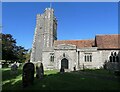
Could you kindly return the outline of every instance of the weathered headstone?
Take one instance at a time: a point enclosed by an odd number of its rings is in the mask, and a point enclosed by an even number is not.
[[[43,65],[44,64],[40,63],[40,66],[36,66],[36,77],[40,79],[42,79],[44,75],[44,70]]]
[[[36,78],[39,78],[39,68],[40,67],[36,66]]]
[[[11,64],[11,74],[17,74],[18,68],[17,63],[16,65],[16,61],[12,66]]]
[[[44,70],[42,62],[40,65],[40,79],[42,79],[44,75]]]
[[[26,63],[25,64],[23,67],[23,73],[22,77],[23,87],[25,87],[33,84],[34,80],[34,72],[35,68],[34,70],[34,64],[29,61]]]

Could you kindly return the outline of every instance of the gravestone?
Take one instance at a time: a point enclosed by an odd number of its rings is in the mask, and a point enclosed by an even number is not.
[[[34,68],[34,64],[29,61],[28,62],[24,64],[23,68],[23,72],[22,77],[23,87],[26,87],[30,85],[33,85],[34,79],[34,73],[35,69]]]
[[[43,65],[44,64],[40,63],[40,66],[36,66],[36,77],[40,79],[42,79],[44,75],[44,70]]]
[[[11,74],[17,74],[18,68],[17,63],[16,65],[16,61],[12,66],[11,64]]]
[[[39,74],[40,70],[39,72],[39,68],[40,67],[36,66],[36,78],[39,78]]]
[[[44,70],[42,62],[40,65],[40,79],[42,79],[44,75]]]

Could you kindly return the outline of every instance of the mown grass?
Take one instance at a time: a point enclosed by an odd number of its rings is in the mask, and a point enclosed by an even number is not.
[[[104,69],[85,69],[84,71],[88,73],[93,74],[101,75],[104,76],[102,75],[107,76],[114,76],[114,72],[113,71],[109,71]]]
[[[108,80],[104,78],[103,79],[98,77],[92,76],[94,77],[90,77],[86,75],[81,74],[78,70],[78,72],[72,72],[61,74],[56,70],[49,70],[45,71],[45,75],[43,79],[41,80],[35,78],[34,83],[35,84],[26,88],[22,88],[22,72],[21,67],[18,71],[18,74],[13,76],[10,75],[10,69],[6,68],[8,69],[2,69],[3,75],[2,73],[3,81],[3,90],[22,90],[20,91],[25,90],[120,90],[120,85],[119,81],[109,80]],[[105,73],[107,71],[101,70],[95,70],[97,71],[92,71],[92,75],[93,73],[106,76],[109,74]],[[88,71],[87,69],[87,72],[91,71],[90,70]],[[111,76],[115,76],[113,75],[111,74]]]

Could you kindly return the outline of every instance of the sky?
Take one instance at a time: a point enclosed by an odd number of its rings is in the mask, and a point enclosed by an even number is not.
[[[56,17],[58,21],[57,32],[57,36],[58,40],[75,40],[90,39],[94,39],[95,37],[95,35],[104,34],[118,34],[118,3],[116,2],[65,2],[54,2],[52,3],[52,7],[54,10],[54,14]],[[15,3],[11,2],[3,2],[2,5],[2,33],[9,34],[11,34],[12,35],[15,40],[16,38],[17,45],[25,47],[27,49],[31,48],[33,40],[36,23],[36,15],[44,13],[45,8],[49,8],[50,7],[50,3],[48,2],[17,2]]]

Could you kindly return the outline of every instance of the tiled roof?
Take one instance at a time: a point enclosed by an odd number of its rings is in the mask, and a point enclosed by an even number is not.
[[[96,40],[96,46],[100,49],[118,49],[119,48],[120,50],[120,40],[119,42],[120,38],[120,34],[118,35],[119,34],[115,34],[113,35],[96,35],[95,42]]]
[[[94,45],[94,40],[58,40],[54,42],[54,44],[55,46],[59,44],[69,44],[76,45],[78,48],[91,47]]]
[[[95,40],[56,40],[54,43],[55,46],[59,44],[70,44],[75,45],[79,48],[89,47],[93,47],[94,46],[99,48],[97,49],[120,49],[120,40],[119,42],[120,38],[120,33],[119,35],[117,34],[114,34],[110,35],[96,35]]]

